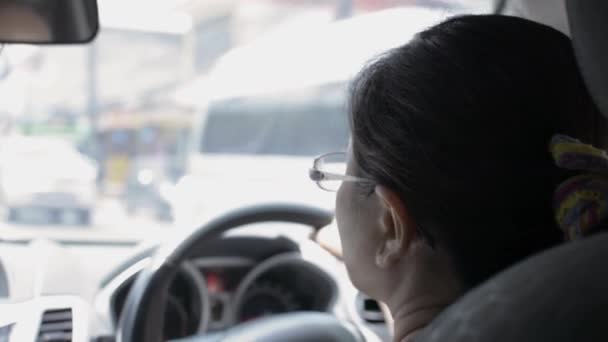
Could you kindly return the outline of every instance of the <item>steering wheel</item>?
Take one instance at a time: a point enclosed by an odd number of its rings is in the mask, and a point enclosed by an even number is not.
[[[319,229],[329,224],[333,218],[333,213],[317,208],[301,205],[279,204],[271,204],[247,207],[234,210],[214,219],[197,229],[162,245],[153,257],[152,262],[139,273],[128,295],[118,324],[117,341],[122,342],[144,341],[151,342],[161,342],[163,338],[164,316],[169,287],[181,264],[188,259],[201,243],[218,236],[231,229],[245,225],[255,223],[276,221],[302,224]],[[346,324],[325,313],[293,313],[262,319],[237,326],[222,333],[221,341],[226,339],[239,341],[246,336],[248,341],[317,341],[342,342],[361,341],[360,335]],[[188,338],[184,341],[203,341],[218,340],[220,335],[210,336],[201,335]]]

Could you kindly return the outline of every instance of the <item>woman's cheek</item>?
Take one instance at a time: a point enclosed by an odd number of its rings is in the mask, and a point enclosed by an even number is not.
[[[349,199],[347,186],[343,184],[340,188],[336,194],[336,201],[335,205],[336,211],[336,221],[338,228],[343,250],[343,253],[346,243],[346,239],[349,237],[346,235],[347,227],[351,224],[348,219],[348,213],[350,209],[350,205],[348,203]]]
[[[373,227],[368,227],[369,223],[365,214],[366,210],[362,206],[361,201],[357,199],[358,194],[354,192],[353,184],[349,183],[344,183],[338,192],[336,198],[336,218],[342,246],[343,258],[347,268],[349,275],[355,286],[361,289],[367,287],[368,280],[366,274],[370,272],[370,263],[373,263],[374,258],[370,244],[369,229],[373,229]]]

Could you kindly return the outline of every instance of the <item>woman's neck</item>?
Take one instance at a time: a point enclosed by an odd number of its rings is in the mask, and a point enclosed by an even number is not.
[[[395,342],[411,342],[414,336],[434,320],[436,316],[455,301],[462,293],[462,287],[446,259],[440,256],[438,252],[428,252],[423,250],[417,252],[415,257],[407,258],[401,266],[400,270],[394,270],[395,278],[386,298],[386,303],[391,312],[393,323],[393,334]]]
[[[412,342],[414,337],[433,321],[433,320],[440,312],[444,310],[447,305],[436,305],[422,306],[416,309],[412,308],[408,309],[404,308],[401,312],[397,312],[393,318],[394,324],[394,336],[393,340],[396,342]]]

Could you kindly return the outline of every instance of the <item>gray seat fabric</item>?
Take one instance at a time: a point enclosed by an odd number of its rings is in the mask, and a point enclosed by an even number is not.
[[[571,36],[577,57],[578,63],[586,84],[596,104],[602,113],[597,113],[594,123],[595,128],[593,144],[608,149],[608,39],[608,1],[602,0],[565,0]]]
[[[441,341],[462,342],[472,342],[491,341],[495,342],[588,341],[608,341],[608,331],[606,327],[608,300],[608,271],[606,265],[608,258],[608,234],[603,233],[583,241],[569,243],[536,256],[502,273],[468,294],[441,314],[415,341],[420,342],[437,342]]]
[[[569,21],[571,36],[575,49],[580,68],[586,83],[596,103],[605,117],[608,117],[608,1],[602,0],[567,0],[566,5]]]

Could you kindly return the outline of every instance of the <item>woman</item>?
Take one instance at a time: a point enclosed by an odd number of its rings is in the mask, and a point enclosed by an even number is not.
[[[351,278],[357,288],[388,305],[393,316],[395,341],[409,341],[438,314],[465,292],[500,271],[532,254],[560,243],[564,237],[555,223],[552,199],[556,187],[572,174],[556,166],[548,149],[554,134],[566,134],[587,141],[592,140],[594,106],[579,74],[569,38],[554,29],[520,18],[490,15],[456,17],[422,32],[408,44],[388,52],[370,63],[353,82],[350,102],[351,134],[346,175],[337,194],[336,216],[343,248],[343,256]],[[330,155],[317,160],[311,176],[318,180],[324,177],[314,171],[330,165]]]

